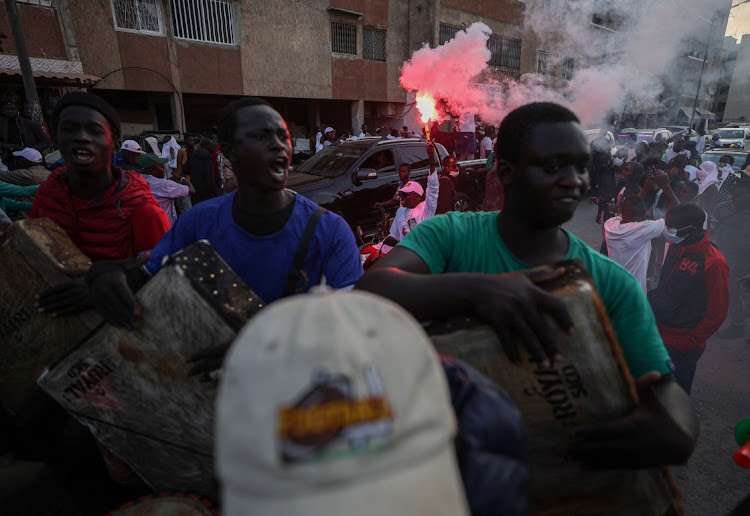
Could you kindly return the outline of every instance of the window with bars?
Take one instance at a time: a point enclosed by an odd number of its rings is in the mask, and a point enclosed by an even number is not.
[[[537,50],[536,54],[536,58],[535,73],[543,75],[548,75],[549,71],[548,66],[550,52],[543,50]]]
[[[492,54],[488,65],[500,71],[510,73],[520,73],[521,65],[521,41],[493,34],[489,38],[487,45]]]
[[[51,7],[52,5],[52,0],[16,0],[17,3],[27,4],[32,5],[46,7]]]
[[[575,63],[575,59],[572,57],[564,57],[562,65],[562,78],[566,80],[570,80],[574,77]]]
[[[234,21],[233,3],[228,0],[170,0],[174,33],[176,38],[211,43],[231,45],[237,45]]]
[[[439,27],[439,44],[442,45],[454,38],[456,33],[459,31],[464,30],[464,27],[449,24],[440,22]]]
[[[347,54],[352,55],[357,55],[357,24],[337,21],[331,21],[331,48],[333,53]]]
[[[387,31],[373,28],[363,28],[363,58],[367,60],[382,61],[386,61],[386,37]]]
[[[158,0],[113,0],[113,8],[116,28],[120,30],[127,30],[147,33],[162,34],[162,24],[161,13]]]

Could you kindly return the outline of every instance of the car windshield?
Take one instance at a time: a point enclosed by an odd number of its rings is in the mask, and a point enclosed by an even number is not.
[[[744,139],[745,135],[744,130],[738,129],[721,129],[717,131],[720,138],[729,139]]]
[[[347,171],[362,155],[366,149],[358,146],[336,145],[331,145],[314,155],[294,170],[300,172],[323,177],[332,178],[338,177]]]
[[[718,164],[721,159],[721,157],[725,155],[725,153],[715,152],[706,152],[701,155],[702,161],[711,161]],[[739,172],[741,169],[741,167],[745,160],[747,155],[739,154],[732,154],[734,159],[734,163],[732,167],[735,172]]]

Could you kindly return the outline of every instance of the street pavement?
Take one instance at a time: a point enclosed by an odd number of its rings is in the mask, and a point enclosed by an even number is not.
[[[750,345],[742,339],[726,340],[713,337],[708,342],[705,351],[698,364],[691,397],[700,420],[701,432],[697,447],[687,465],[671,468],[683,493],[687,516],[726,516],[739,501],[750,494],[750,470],[743,470],[734,463],[732,456],[738,448],[733,436],[734,425],[742,419],[750,417]],[[591,247],[598,250],[602,240],[601,226],[595,223],[596,207],[582,203],[573,219],[564,227],[583,240]]]

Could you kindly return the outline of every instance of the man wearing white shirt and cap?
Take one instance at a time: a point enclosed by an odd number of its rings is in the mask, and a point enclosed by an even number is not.
[[[325,129],[324,134],[324,138],[322,144],[323,148],[330,146],[335,140],[336,136],[336,131],[330,126]]]
[[[140,157],[141,155],[145,154],[140,145],[135,140],[124,140],[120,149],[124,161],[120,168],[123,170],[131,170],[142,173],[142,169],[139,163]]]
[[[0,180],[9,183],[21,186],[28,186],[37,185],[43,183],[51,173],[44,165],[42,155],[38,150],[28,147],[12,153],[17,158],[16,163],[20,166],[17,169],[0,172]]]
[[[424,190],[418,182],[411,180],[396,191],[401,200],[401,206],[398,210],[390,228],[389,235],[400,241],[417,225],[423,221],[435,215],[439,194],[439,179],[435,171],[434,145],[428,142],[428,155],[430,159],[430,172],[428,176],[426,199],[422,201]]]

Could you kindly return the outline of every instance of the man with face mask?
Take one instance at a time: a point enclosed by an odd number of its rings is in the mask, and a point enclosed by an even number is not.
[[[697,363],[705,348],[706,342],[721,326],[727,315],[729,303],[729,267],[723,254],[709,241],[707,232],[703,229],[706,213],[696,204],[681,204],[670,209],[666,217],[663,235],[670,244],[662,269],[658,287],[647,294],[655,316],[660,335],[675,366],[675,377],[686,392],[690,393]]]

